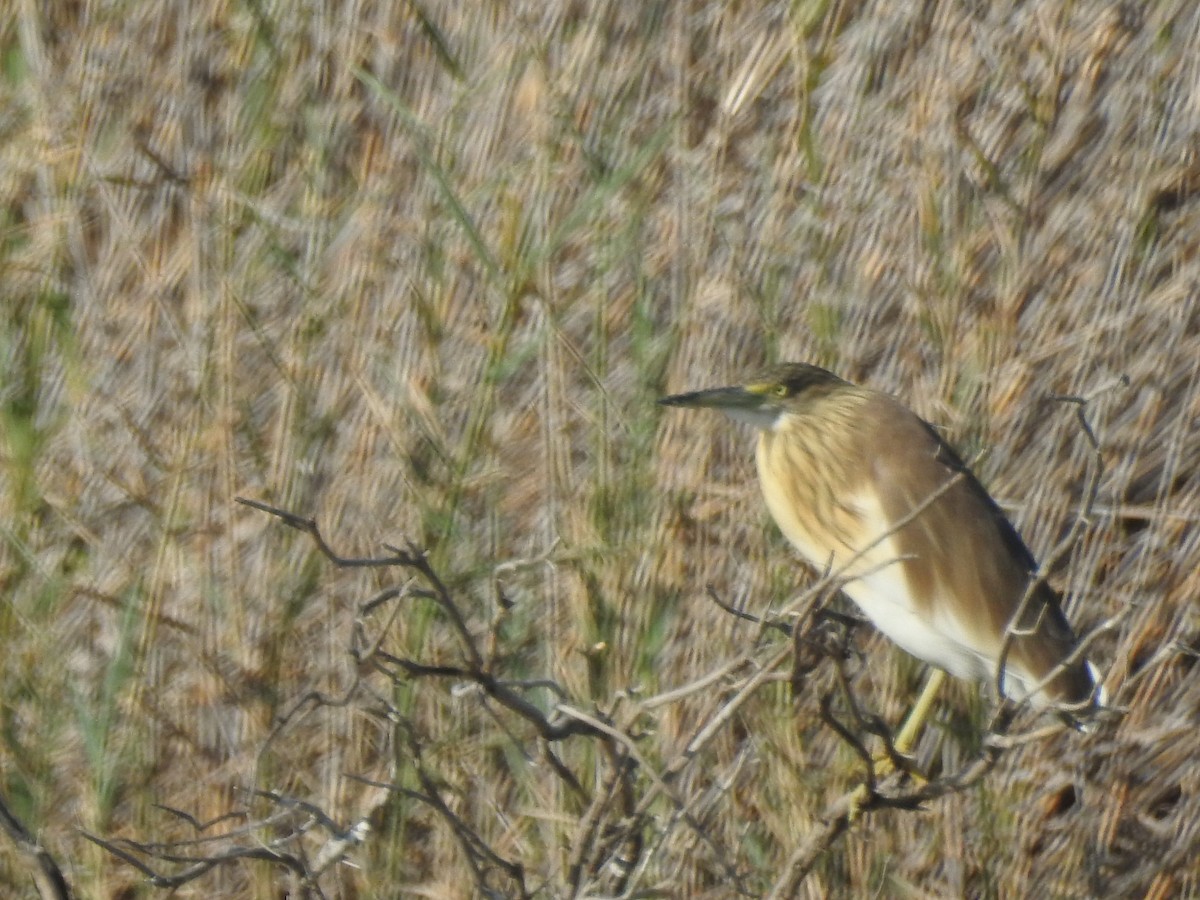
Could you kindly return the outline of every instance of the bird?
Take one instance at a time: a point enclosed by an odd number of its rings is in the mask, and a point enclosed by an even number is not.
[[[890,394],[852,383],[823,368],[805,363],[782,363],[763,370],[739,385],[661,397],[660,405],[717,410],[757,429],[756,469],[766,506],[785,537],[812,567],[844,578],[841,589],[880,631],[907,652],[935,668],[894,745],[906,753],[933,704],[945,674],[994,685],[1005,698],[1053,710],[1079,728],[1104,704],[1098,669],[1085,658],[1056,592],[1039,575],[1036,559],[999,506],[938,431]]]

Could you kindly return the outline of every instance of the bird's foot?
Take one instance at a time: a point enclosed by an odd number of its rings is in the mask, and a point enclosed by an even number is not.
[[[873,797],[874,792],[867,783],[863,783],[853,790],[850,796],[847,817],[848,823],[852,826],[860,820],[867,810],[867,805]]]
[[[916,762],[915,758],[892,748],[894,752],[890,754],[886,751],[879,751],[872,756],[875,775],[877,779],[882,779],[898,771],[908,776],[918,784],[926,784],[929,779]]]
[[[872,764],[875,784],[879,785],[898,772],[909,778],[918,785],[925,785],[930,780],[916,763],[914,758],[900,753],[893,748],[892,755],[883,750],[872,755]],[[870,783],[864,782],[852,791],[849,801],[848,820],[852,826],[868,811],[869,806],[877,791],[871,787]]]

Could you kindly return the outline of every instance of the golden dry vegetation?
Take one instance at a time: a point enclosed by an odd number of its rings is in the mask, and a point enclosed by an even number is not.
[[[565,897],[587,815],[643,841],[631,874],[597,850],[575,882],[581,895],[712,897],[767,894],[862,766],[817,714],[826,665],[791,698],[786,643],[722,612],[705,591],[756,612],[783,606],[812,583],[768,520],[754,484],[749,434],[713,416],[663,413],[652,401],[663,392],[721,384],[769,359],[805,359],[896,394],[949,433],[1043,557],[1076,520],[1092,455],[1071,407],[1052,395],[1084,396],[1105,460],[1092,517],[1053,575],[1081,629],[1119,618],[1093,645],[1120,716],[1092,734],[1062,733],[1007,751],[981,783],[912,811],[876,811],[831,845],[797,889],[799,897],[1174,897],[1200,894],[1200,768],[1197,764],[1200,538],[1200,14],[1192,2],[641,2],[27,3],[0,18],[0,585],[0,797],[53,854],[79,897],[165,897],[140,872],[83,836],[176,842],[222,834],[253,847],[308,826],[287,848],[317,856],[339,828],[369,815],[372,829],[307,887],[266,859],[217,865],[174,896],[462,897],[518,894],[514,873],[465,848],[464,832],[521,869],[532,895]],[[426,549],[504,679],[535,682],[528,699],[610,716],[637,739],[631,786],[649,798],[634,826],[597,800],[612,780],[611,760],[588,735],[541,742],[526,719],[450,678],[386,678],[350,658],[356,619],[397,658],[458,666],[463,649],[442,608],[413,593],[361,610],[383,588],[411,585],[404,570],[335,569],[302,534],[233,500],[243,494],[315,517],[336,550],[365,556],[408,541]],[[955,684],[917,754],[922,766],[950,772],[977,753],[989,703],[974,686]],[[854,693],[893,724],[914,696],[922,669],[862,627]],[[0,847],[0,894],[34,897],[28,862],[7,838]],[[777,675],[719,720],[746,671],[775,657]],[[703,691],[638,705],[715,672]],[[712,739],[681,759],[700,727],[717,722]],[[315,691],[345,704],[301,703]]]

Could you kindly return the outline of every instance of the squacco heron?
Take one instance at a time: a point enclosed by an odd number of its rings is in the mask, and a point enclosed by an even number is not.
[[[993,499],[933,428],[890,395],[849,383],[822,368],[805,364],[783,364],[765,370],[745,384],[666,397],[660,404],[715,409],[758,428],[757,467],[765,503],[785,536],[811,565],[846,578],[842,589],[878,628],[907,652],[937,667],[895,744],[900,753],[907,753],[930,707],[944,673],[999,684],[1005,696],[1041,707],[1055,707],[1075,719],[1093,711],[1102,701],[1096,670],[1077,650],[1077,640],[1053,590],[1036,578],[1036,560]]]

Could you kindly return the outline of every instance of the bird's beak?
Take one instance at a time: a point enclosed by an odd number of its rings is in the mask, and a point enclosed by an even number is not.
[[[691,408],[709,408],[719,410],[735,420],[749,424],[759,428],[771,428],[779,411],[768,403],[766,394],[738,386],[734,386],[693,392],[661,398],[658,403],[662,405]]]
[[[711,408],[723,411],[736,410],[752,410],[760,407],[764,398],[761,394],[757,394],[738,386],[733,386],[692,392],[664,397],[658,400],[659,405],[696,408]]]

